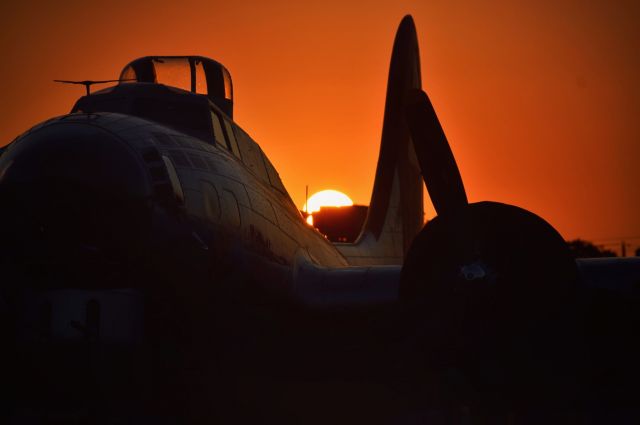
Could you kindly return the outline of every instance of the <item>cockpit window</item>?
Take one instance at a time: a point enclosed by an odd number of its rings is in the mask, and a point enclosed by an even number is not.
[[[194,62],[195,86],[195,92],[198,94],[202,94],[206,95],[208,93],[207,84],[206,73],[203,64],[202,60],[195,59]]]
[[[232,83],[230,74],[226,68],[222,68],[222,71],[224,83],[224,93],[225,99],[229,100],[233,100],[233,94]]]
[[[225,130],[230,147],[230,148],[232,152],[236,157],[241,158],[238,145],[235,136],[232,125],[225,119],[223,119]]]
[[[217,114],[211,110],[211,117],[213,126],[213,130],[216,143],[223,147],[224,149],[228,149],[227,148],[222,128],[220,121]]]
[[[193,91],[192,89],[191,66],[188,58],[154,58],[152,61],[156,77],[156,83],[162,84],[182,89],[188,91]]]
[[[209,58],[198,56],[147,56],[133,61],[124,68],[120,76],[120,80],[134,80],[140,83],[151,83],[174,87],[206,96],[230,118],[233,118],[233,91],[231,75],[223,65]]]
[[[121,83],[132,83],[136,82],[137,78],[136,72],[135,71],[132,66],[127,66],[123,71],[120,76]]]

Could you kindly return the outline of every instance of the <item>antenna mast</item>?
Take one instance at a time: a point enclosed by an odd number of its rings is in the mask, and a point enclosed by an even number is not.
[[[52,80],[56,82],[68,84],[73,84],[84,85],[86,90],[86,95],[89,96],[90,94],[90,86],[94,84],[101,84],[115,82],[131,81],[135,81],[135,79],[125,79],[121,80],[118,79],[114,80],[85,80],[81,81],[61,80]]]

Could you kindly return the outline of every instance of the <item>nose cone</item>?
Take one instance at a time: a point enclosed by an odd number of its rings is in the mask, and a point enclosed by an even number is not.
[[[74,122],[58,122],[39,129],[21,138],[0,157],[0,204],[2,205],[0,231],[11,240],[12,247],[5,247],[12,257],[20,256],[31,261],[78,261],[78,255],[88,254],[113,259],[127,257],[140,246],[150,225],[151,191],[146,171],[135,151],[113,134],[97,126]]]

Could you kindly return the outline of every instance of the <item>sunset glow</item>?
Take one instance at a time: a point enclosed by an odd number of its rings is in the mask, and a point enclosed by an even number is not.
[[[518,205],[537,213],[554,225],[566,239],[581,237],[592,241],[640,236],[640,142],[640,87],[637,83],[640,6],[638,2],[560,0],[555,2],[487,2],[471,0],[464,3],[416,0],[365,2],[293,2],[284,0],[220,2],[185,1],[160,3],[143,0],[134,3],[117,0],[107,8],[101,3],[37,2],[27,1],[0,4],[3,40],[0,50],[4,63],[0,72],[0,147],[42,120],[67,113],[85,88],[53,83],[52,79],[117,79],[124,65],[136,58],[149,55],[204,55],[223,63],[232,75],[234,91],[234,120],[255,139],[275,167],[297,206],[305,204],[305,185],[316,188],[340,187],[358,204],[369,204],[379,150],[391,47],[398,24],[404,14],[413,14],[420,48],[422,82],[437,113],[458,164],[470,202],[490,200]],[[427,219],[434,214],[427,200]]]
[[[304,205],[302,210],[311,214],[320,210],[321,207],[336,207],[349,206],[353,205],[353,201],[344,193],[334,190],[323,190],[312,195]]]

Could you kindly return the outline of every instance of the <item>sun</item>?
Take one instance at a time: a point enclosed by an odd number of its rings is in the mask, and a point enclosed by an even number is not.
[[[353,202],[347,195],[339,191],[333,190],[323,190],[312,195],[308,200],[303,207],[303,211],[311,214],[320,210],[321,207],[329,206],[333,207],[352,206]]]

